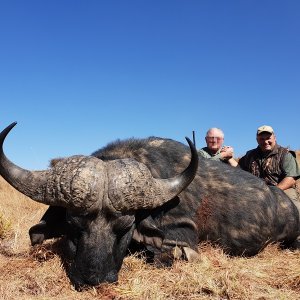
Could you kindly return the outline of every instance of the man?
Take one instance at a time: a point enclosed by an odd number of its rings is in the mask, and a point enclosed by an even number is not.
[[[224,138],[224,134],[222,130],[218,128],[211,128],[207,131],[205,139],[207,145],[208,146],[198,150],[198,154],[203,157],[206,158],[210,159],[224,162],[229,164],[232,166],[237,166],[237,162],[236,161],[233,157],[233,148],[230,146],[223,146]]]
[[[294,200],[297,200],[297,193],[295,189],[295,184],[297,179],[300,178],[300,170],[296,160],[291,151],[277,144],[275,134],[273,128],[267,125],[263,125],[257,129],[256,139],[258,144],[258,147],[247,152],[239,161],[239,165],[242,169],[251,173],[256,176],[261,178],[269,185],[276,186],[286,192],[288,196]]]

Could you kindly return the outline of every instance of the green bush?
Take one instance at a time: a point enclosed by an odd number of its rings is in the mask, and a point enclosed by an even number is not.
[[[11,231],[12,227],[12,225],[10,221],[6,218],[4,216],[1,212],[0,215],[0,239],[3,239],[8,236]]]

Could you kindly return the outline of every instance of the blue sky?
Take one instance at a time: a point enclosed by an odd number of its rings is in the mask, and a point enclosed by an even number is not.
[[[194,129],[198,148],[204,146],[204,136],[209,127],[221,127],[225,133],[225,143],[234,147],[236,156],[240,156],[250,149],[256,147],[255,135],[257,127],[264,124],[274,126],[279,144],[300,150],[300,0],[252,0],[235,1],[215,0],[198,1],[180,0],[140,0],[78,1],[72,0],[32,1],[0,0],[0,129],[15,121],[19,122],[5,141],[5,152],[12,161],[28,169],[46,169],[50,159],[78,154],[89,154],[113,140],[133,137],[162,136],[185,142],[184,136],[191,136]]]

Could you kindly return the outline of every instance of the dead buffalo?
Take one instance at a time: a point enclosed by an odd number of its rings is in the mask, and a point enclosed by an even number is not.
[[[95,285],[102,282],[115,282],[124,257],[136,227],[136,214],[142,210],[151,211],[177,197],[192,181],[197,172],[198,160],[197,152],[192,142],[187,138],[192,153],[190,163],[180,174],[167,179],[158,179],[153,177],[146,165],[131,158],[118,159],[107,161],[100,160],[94,156],[74,156],[59,160],[52,168],[42,171],[30,171],[22,169],[8,160],[3,152],[3,143],[6,136],[17,123],[13,123],[0,133],[0,173],[4,179],[22,193],[36,201],[50,205],[41,222],[30,229],[31,244],[42,243],[44,239],[56,236],[66,235],[69,253],[73,259],[69,274],[71,280],[78,289],[85,285]]]
[[[189,259],[197,250],[198,242],[209,240],[219,245],[231,255],[255,255],[270,242],[281,242],[283,246],[297,246],[297,238],[300,234],[299,213],[292,201],[278,188],[268,186],[260,179],[244,171],[219,162],[199,158],[199,166],[196,175],[191,183],[196,165],[195,160],[197,155],[190,141],[192,159],[188,147],[178,142],[168,139],[152,137],[145,139],[131,139],[124,141],[117,141],[93,153],[93,157],[77,156],[57,161],[49,171],[33,172],[22,170],[7,160],[2,152],[0,156],[1,175],[10,183],[20,191],[33,199],[51,205],[40,222],[30,229],[31,244],[42,243],[44,239],[64,235],[68,242],[68,249],[74,259],[69,276],[77,288],[86,284],[94,285],[104,281],[112,282],[117,280],[117,275],[128,247],[133,248],[145,247],[152,254],[155,261],[172,262],[173,249],[179,250],[176,255]],[[1,143],[14,124],[0,134]],[[153,178],[170,178],[166,180]],[[149,169],[152,175],[148,174]]]
[[[179,195],[171,201],[158,208],[137,213],[135,218],[141,220],[136,226],[135,234],[140,237],[139,241],[144,244],[150,245],[157,256],[176,245],[186,246],[197,251],[197,244],[202,241],[210,241],[221,246],[229,254],[251,256],[256,254],[271,242],[280,242],[283,247],[299,248],[300,223],[299,214],[300,206],[298,202],[293,203],[289,197],[281,190],[275,187],[266,185],[264,181],[241,169],[232,167],[227,164],[199,157],[198,170],[193,182]],[[132,139],[115,142],[91,154],[104,161],[128,157],[133,158],[147,165],[154,177],[168,178],[181,171],[189,162],[189,150],[187,146],[173,140],[154,137],[144,139]],[[157,248],[157,237],[162,237],[161,246]]]

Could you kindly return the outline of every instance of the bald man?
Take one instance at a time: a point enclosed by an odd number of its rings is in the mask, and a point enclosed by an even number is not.
[[[237,161],[233,158],[234,152],[233,148],[230,146],[223,146],[224,140],[224,134],[222,130],[218,128],[211,128],[207,131],[205,139],[207,146],[199,150],[198,149],[198,154],[203,157],[209,159],[220,161],[227,163],[232,166],[237,166]]]

